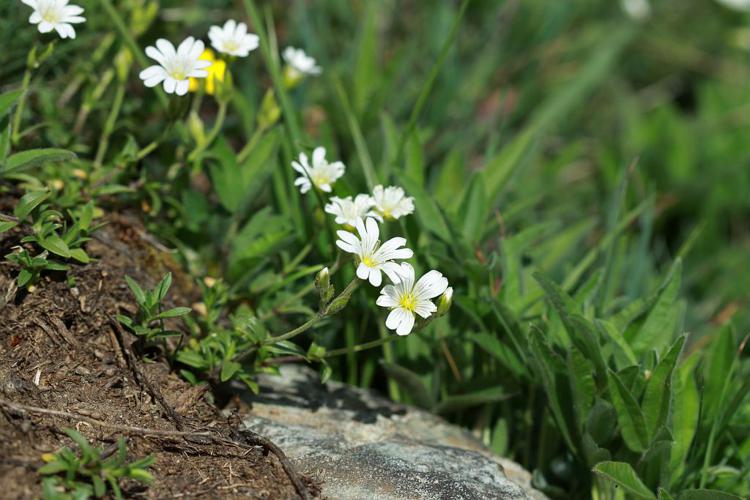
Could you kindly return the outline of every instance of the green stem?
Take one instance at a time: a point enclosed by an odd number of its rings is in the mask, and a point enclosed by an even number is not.
[[[398,335],[392,335],[350,347],[348,347],[332,350],[325,353],[324,358],[328,358],[347,354],[359,352],[373,348],[386,345],[398,339]]]
[[[110,0],[99,0],[106,11],[107,12],[125,44],[132,53],[133,56],[143,70],[150,65],[143,51],[137,44],[130,31],[117,11]],[[169,104],[167,97],[162,90],[157,88],[156,91],[157,96],[163,106],[167,108]]]
[[[104,129],[101,136],[94,163],[96,167],[102,166],[101,165],[108,148],[111,135],[114,130],[124,99],[126,88],[124,83],[120,83],[117,88],[114,101],[107,118]]]
[[[384,323],[380,322],[378,325],[384,360],[390,364],[395,364],[395,357],[392,346],[390,344],[388,339],[397,338],[399,337],[395,335],[389,335],[385,327]],[[397,381],[390,377],[388,377],[388,389],[390,398],[396,402],[401,401],[400,394],[400,390]]]
[[[22,115],[24,110],[30,84],[33,69],[32,54],[35,54],[38,46],[35,44],[30,50],[27,59],[27,63],[23,78],[21,87],[22,93],[18,104],[16,108],[12,123],[12,140],[13,144],[17,144],[21,137],[20,129],[21,125]]]
[[[452,27],[442,47],[438,57],[431,69],[429,76],[423,85],[422,90],[412,111],[404,133],[402,134],[394,161],[394,165],[398,165],[403,155],[406,143],[416,126],[417,121],[425,104],[432,90],[435,81],[449,53],[457,34],[458,28],[469,4],[471,0],[463,0],[458,13],[454,20]]]
[[[243,0],[246,11],[259,37],[261,53],[270,75],[275,92],[281,106],[284,122],[291,139],[293,153],[302,147],[302,135],[295,111],[288,94],[282,74],[276,60],[272,54],[272,50],[266,30],[254,0]],[[305,174],[313,185],[313,192],[321,211],[325,214],[325,203],[321,194],[310,178],[306,171]],[[335,233],[328,217],[325,224],[331,241],[331,251],[335,253],[333,242],[335,242]]]
[[[265,345],[269,345],[290,339],[307,331],[320,321],[325,316],[321,313],[317,313],[302,325],[281,335],[266,339],[263,343]]]
[[[265,131],[265,127],[257,126],[253,134],[248,142],[239,153],[237,156],[238,163],[242,164],[244,162],[255,147]]]
[[[204,152],[206,148],[212,144],[221,130],[226,117],[227,107],[227,102],[223,99],[219,105],[218,113],[214,125],[206,138],[204,143],[198,146],[192,151],[188,157],[188,162],[193,162],[197,160],[200,154]]]

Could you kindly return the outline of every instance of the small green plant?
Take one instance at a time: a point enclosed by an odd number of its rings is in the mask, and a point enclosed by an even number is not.
[[[78,447],[77,453],[66,446],[56,453],[43,456],[47,463],[37,471],[45,477],[42,481],[42,498],[58,500],[73,499],[102,498],[110,491],[115,498],[123,498],[119,482],[123,479],[129,479],[148,484],[154,480],[147,468],[154,463],[154,457],[149,456],[128,463],[126,442],[124,438],[119,439],[116,446],[111,453],[107,450],[92,446],[84,436],[70,428],[63,430]]]
[[[143,337],[147,341],[180,335],[179,331],[167,330],[164,320],[184,316],[191,312],[189,307],[177,307],[163,311],[162,302],[166,296],[172,283],[172,273],[167,273],[157,285],[151,290],[146,291],[136,282],[131,278],[126,276],[125,279],[138,304],[139,310],[135,318],[117,314],[118,321],[137,335]]]
[[[46,203],[51,193],[46,190],[33,190],[26,193],[15,208],[13,217],[5,216],[0,224],[0,233],[21,226],[30,233],[19,241],[25,246],[18,246],[16,251],[6,255],[6,259],[22,267],[16,279],[19,287],[29,286],[36,283],[44,271],[66,271],[69,266],[47,257],[51,255],[85,264],[91,261],[82,246],[90,239],[88,235],[96,229],[93,223],[95,209],[93,201],[68,211],[66,216],[60,211],[52,208],[52,204]],[[41,252],[34,254],[34,248],[40,248]]]

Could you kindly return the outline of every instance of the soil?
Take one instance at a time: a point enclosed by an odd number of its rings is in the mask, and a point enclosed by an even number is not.
[[[149,468],[156,480],[148,487],[129,481],[121,485],[126,496],[141,498],[300,498],[297,490],[279,459],[262,446],[264,440],[238,432],[237,418],[223,416],[217,409],[206,386],[192,386],[170,370],[166,361],[133,355],[133,336],[119,328],[113,318],[124,311],[135,313],[135,304],[123,278],[126,274],[142,284],[152,286],[169,270],[175,279],[167,301],[180,306],[192,304],[194,290],[188,278],[138,223],[123,217],[110,217],[108,224],[96,233],[85,249],[94,260],[88,265],[71,265],[69,272],[46,274],[31,292],[17,290],[14,282],[19,268],[7,261],[0,261],[0,490],[2,498],[39,498],[41,491],[37,468],[44,464],[40,456],[73,445],[61,429],[73,427],[102,449],[126,436],[130,460],[153,454],[157,461]],[[0,257],[9,254],[23,235],[16,229],[0,235]],[[304,485],[313,496],[320,489],[310,480],[303,477]]]

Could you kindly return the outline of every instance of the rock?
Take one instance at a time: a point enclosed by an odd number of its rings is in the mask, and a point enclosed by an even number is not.
[[[368,391],[333,382],[322,384],[317,373],[304,366],[288,365],[282,367],[281,376],[261,376],[261,394],[244,396],[245,401],[251,405],[251,411],[242,420],[247,427],[269,438],[282,448],[300,471],[322,481],[322,496],[333,499],[376,499],[381,500],[404,499],[546,499],[544,495],[531,487],[531,475],[518,464],[494,455],[466,431],[422,410],[393,403]]]

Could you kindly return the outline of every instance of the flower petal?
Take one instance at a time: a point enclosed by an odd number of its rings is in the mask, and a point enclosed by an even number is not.
[[[419,299],[430,299],[438,296],[444,292],[448,287],[448,280],[439,271],[431,270],[420,278],[414,288],[414,294]]]

